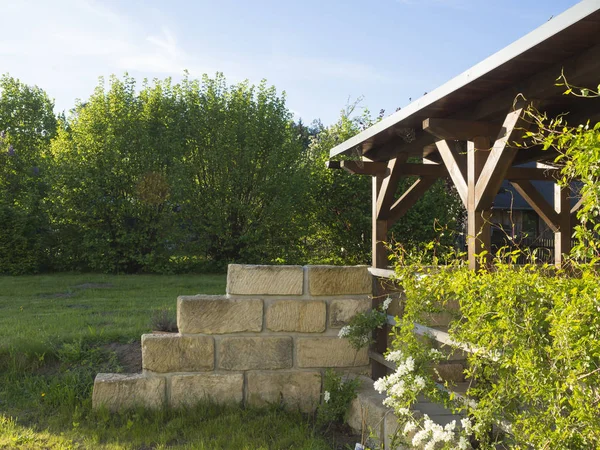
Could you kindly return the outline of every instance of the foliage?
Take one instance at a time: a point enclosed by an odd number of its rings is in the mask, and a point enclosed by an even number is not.
[[[45,155],[56,129],[56,119],[53,113],[53,103],[44,91],[37,87],[28,86],[8,75],[2,75],[0,79],[0,224],[0,273],[18,274],[36,272],[47,268],[48,264],[47,245],[48,247],[49,224],[43,203],[47,189],[47,168]]]
[[[112,76],[107,90],[102,81],[88,101],[78,105],[70,117],[62,124],[57,138],[53,143],[52,217],[59,230],[55,255],[62,268],[88,269],[109,272],[168,272],[176,255],[197,256],[221,264],[242,260],[246,262],[267,262],[288,256],[280,250],[297,240],[301,221],[295,219],[306,186],[301,144],[292,131],[290,114],[285,105],[285,98],[263,82],[257,88],[246,83],[230,86],[219,73],[214,79],[191,80],[185,77],[181,84],[172,85],[170,80],[145,82],[138,93],[134,79],[126,76],[122,81]]]
[[[338,333],[339,337],[347,339],[353,348],[357,351],[374,343],[373,336],[374,331],[383,327],[387,320],[387,309],[392,300],[390,297],[387,297],[378,308],[369,309],[368,311],[355,314],[350,320],[348,324],[343,327]]]
[[[326,426],[336,422],[343,422],[349,410],[350,405],[357,395],[357,391],[360,386],[360,379],[357,377],[352,378],[349,376],[344,379],[341,374],[336,373],[333,369],[328,369],[325,373],[323,385],[323,402],[318,406],[317,413],[317,425],[322,426]]]
[[[531,107],[528,111],[528,117],[536,126],[536,131],[526,133],[534,144],[541,145],[544,150],[555,150],[559,155],[554,162],[562,166],[562,176],[561,183],[565,186],[577,179],[581,186],[579,193],[582,199],[581,206],[577,212],[578,225],[574,228],[574,236],[578,242],[574,250],[576,256],[580,259],[586,259],[590,262],[598,261],[600,257],[600,241],[598,237],[600,230],[600,164],[600,123],[568,124],[569,115],[561,115],[551,118]],[[564,94],[582,98],[581,103],[590,102],[600,96],[600,85],[596,90],[571,86],[563,75],[558,80],[558,85],[567,87]]]

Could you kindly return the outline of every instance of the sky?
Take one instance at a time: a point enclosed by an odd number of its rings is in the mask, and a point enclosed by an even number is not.
[[[26,83],[38,85],[54,98],[56,112],[72,109],[76,99],[85,100],[91,95],[101,76],[129,74],[139,80],[171,77],[178,82],[187,68],[193,78],[222,71],[230,84],[247,80],[255,84],[263,79],[287,95],[287,107],[307,124],[318,118],[327,125],[336,121],[342,109],[361,98],[360,107],[368,108],[374,116],[382,109],[390,114],[457,75],[576,4],[576,0],[275,0],[162,1],[154,0],[0,0],[0,74],[8,73]]]

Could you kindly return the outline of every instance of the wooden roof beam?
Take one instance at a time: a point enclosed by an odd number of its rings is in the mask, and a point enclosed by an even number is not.
[[[462,141],[472,140],[476,137],[487,137],[491,138],[495,137],[502,132],[500,124],[485,122],[435,118],[428,118],[423,121],[423,130],[440,139],[451,140],[464,140]]]
[[[394,195],[398,187],[399,180],[402,175],[401,164],[405,162],[408,156],[407,154],[401,154],[392,159],[388,163],[388,175],[383,179],[377,198],[376,216],[378,220],[387,219],[390,207],[394,200]]]
[[[386,164],[382,162],[354,161],[352,160],[345,160],[341,161],[327,161],[326,164],[329,169],[342,169],[351,174],[364,175],[370,175],[385,174],[388,169]]]

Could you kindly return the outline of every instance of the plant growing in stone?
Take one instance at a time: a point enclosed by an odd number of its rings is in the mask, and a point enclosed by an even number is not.
[[[344,421],[346,415],[349,409],[351,402],[357,397],[357,390],[360,385],[360,381],[358,378],[344,377],[331,369],[327,369],[324,378],[324,385],[322,397],[322,401],[317,410],[317,424],[322,427],[331,425],[331,423]]]
[[[387,310],[392,300],[390,297],[387,297],[381,305],[377,308],[372,309],[368,311],[359,313],[352,317],[348,324],[341,329],[338,334],[339,338],[346,338],[354,349],[359,350],[373,343],[373,333],[376,329],[380,329],[385,325],[387,318]]]
[[[153,311],[150,322],[151,329],[154,331],[171,332],[178,332],[177,321],[174,312],[167,308],[162,308]]]

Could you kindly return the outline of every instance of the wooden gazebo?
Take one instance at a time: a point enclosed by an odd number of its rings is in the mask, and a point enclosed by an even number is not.
[[[450,177],[468,212],[467,242],[470,267],[477,268],[479,251],[490,247],[490,232],[489,217],[493,202],[503,180],[508,180],[555,233],[555,264],[560,265],[564,254],[569,253],[575,207],[571,207],[570,190],[555,184],[554,206],[545,200],[530,180],[557,180],[558,169],[550,164],[556,155],[538,148],[523,149],[512,144],[521,138],[528,125],[523,116],[524,109],[531,103],[550,116],[567,112],[569,124],[598,120],[600,113],[600,100],[583,100],[562,94],[566,88],[556,86],[556,80],[563,72],[570,85],[596,87],[600,82],[600,0],[586,0],[547,22],[532,32],[431,92],[331,150],[330,156],[360,156],[354,160],[330,161],[330,168],[338,167],[355,174],[373,176],[372,235],[372,264],[374,268],[386,268],[387,254],[382,242],[387,241],[389,227],[408,210],[439,177]],[[409,189],[397,197],[399,179],[409,176],[419,177]],[[536,161],[537,167],[527,168],[519,167],[522,163]],[[407,163],[408,157],[417,157],[420,163]]]

